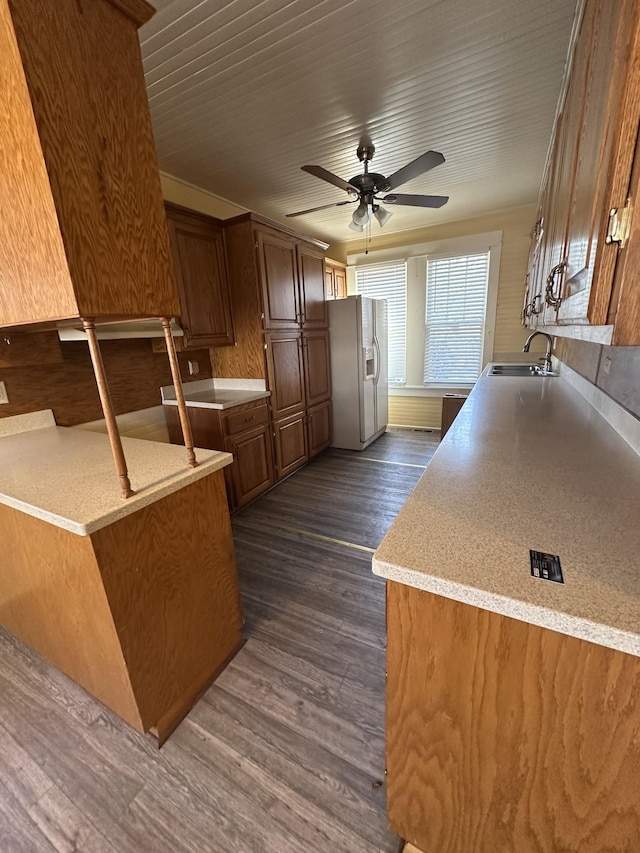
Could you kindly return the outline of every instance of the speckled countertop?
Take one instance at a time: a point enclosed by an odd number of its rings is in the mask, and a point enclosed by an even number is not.
[[[189,469],[184,447],[122,437],[122,443],[135,496],[125,500],[120,497],[120,488],[107,436],[78,429],[44,425],[37,429],[28,424],[25,431],[9,435],[9,429],[0,432],[0,502],[80,535],[87,535],[231,463],[231,454],[197,448],[198,467]]]
[[[183,388],[185,402],[188,407],[203,408],[226,409],[246,403],[268,398],[271,393],[266,390],[264,380],[229,379],[220,379],[216,378],[184,383]],[[161,389],[163,405],[177,405],[174,386],[166,386]]]
[[[373,571],[382,577],[612,648],[640,656],[640,458],[588,402],[561,377],[537,378],[492,377],[484,373],[373,557]],[[531,577],[529,549],[560,555],[564,585]]]

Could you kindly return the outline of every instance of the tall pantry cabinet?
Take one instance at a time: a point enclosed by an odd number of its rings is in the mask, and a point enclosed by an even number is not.
[[[330,444],[330,388],[328,323],[324,291],[324,252],[326,244],[296,234],[254,214],[246,214],[225,221],[225,239],[237,346],[221,348],[211,353],[214,375],[235,378],[264,378],[270,391],[276,477],[280,480]]]

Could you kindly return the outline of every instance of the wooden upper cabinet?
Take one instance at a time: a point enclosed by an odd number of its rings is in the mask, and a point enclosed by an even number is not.
[[[324,258],[320,251],[304,245],[297,246],[299,278],[301,314],[301,321],[303,329],[326,328],[328,324],[327,308],[325,298],[325,281]]]
[[[96,317],[136,317],[178,314],[178,297],[172,269],[159,176],[136,27],[154,11],[144,2],[97,0],[81,4],[74,0],[0,0],[0,67],[4,81],[0,93],[0,136],[3,150],[0,165],[0,196],[13,202],[4,206],[0,220],[0,278],[0,325],[7,326],[89,316]]]
[[[346,267],[342,263],[325,258],[325,289],[326,299],[336,299],[347,297]]]
[[[264,326],[271,329],[297,328],[301,319],[301,314],[298,284],[297,258],[295,240],[261,230],[257,232],[257,245],[263,296]]]
[[[334,280],[332,272],[326,265],[325,267],[325,298],[328,300],[335,298],[334,291]]]
[[[558,320],[564,323],[586,318],[601,227],[607,224],[609,211],[606,200],[605,192],[624,71],[628,60],[632,22],[632,3],[623,1],[619,6],[618,14],[611,15],[611,6],[601,0],[586,7],[584,26],[592,34],[588,62],[582,61],[585,67],[582,110],[582,120],[563,257],[565,261],[563,299],[558,311]]]
[[[334,277],[334,286],[335,298],[347,298],[347,292],[346,269],[339,267],[334,267],[333,273]]]
[[[638,254],[633,216],[640,167],[634,166],[640,120],[640,4],[633,0],[610,4],[603,0],[586,0],[578,5],[579,25],[554,131],[530,257],[525,323],[530,326],[541,325],[554,333],[620,345],[640,344],[640,308],[636,299],[637,267],[628,260]]]
[[[215,219],[168,204],[166,210],[181,307],[180,316],[187,346],[196,347],[230,346],[235,342],[230,303],[229,289],[223,232],[221,224]]]

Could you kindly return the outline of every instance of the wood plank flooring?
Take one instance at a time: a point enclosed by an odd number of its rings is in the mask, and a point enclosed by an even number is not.
[[[103,706],[0,628],[0,852],[68,851],[91,853],[320,853],[397,853],[400,841],[387,827],[384,778],[384,583],[370,572],[371,555],[437,446],[438,433],[387,433],[361,454],[331,449],[234,517],[233,525],[246,621],[246,645],[160,751],[152,740],[137,735]]]

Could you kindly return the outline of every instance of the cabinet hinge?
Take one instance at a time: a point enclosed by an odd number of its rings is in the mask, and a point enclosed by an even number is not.
[[[620,248],[623,248],[628,239],[631,225],[632,211],[631,201],[629,197],[623,209],[616,208],[610,209],[608,228],[605,243],[610,244],[615,242],[619,243]]]

